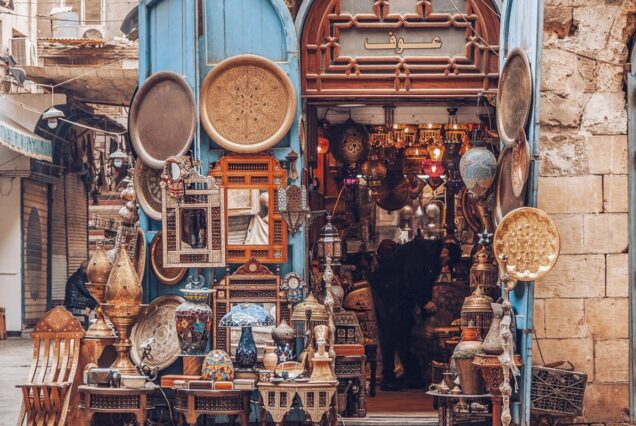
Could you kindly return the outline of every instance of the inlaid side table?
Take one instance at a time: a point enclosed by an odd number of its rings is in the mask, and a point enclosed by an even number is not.
[[[92,386],[79,386],[80,398],[80,408],[84,410],[86,421],[90,424],[94,415],[98,413],[118,414],[125,413],[133,414],[138,425],[144,426],[147,416],[147,411],[155,408],[148,396],[155,389],[150,387],[146,387],[139,389],[117,388],[107,388]]]
[[[308,415],[313,425],[319,425],[326,414],[331,426],[335,426],[337,419],[337,406],[336,401],[337,381],[320,383],[298,382],[290,381],[278,383],[259,381],[258,386],[261,402],[261,425],[265,426],[267,422],[267,412],[271,415],[276,426],[282,425],[286,414],[290,411],[294,397],[298,395],[302,405],[301,409]]]
[[[187,425],[196,425],[199,416],[204,415],[227,415],[232,419],[236,416],[240,416],[240,422],[241,426],[248,426],[249,422],[250,404],[250,397],[251,391],[227,390],[228,391],[212,390],[202,390],[176,389],[176,394],[175,411],[184,415]]]
[[[335,372],[339,381],[351,380],[356,382],[359,388],[356,397],[354,406],[350,413],[359,417],[365,417],[367,412],[366,405],[367,384],[366,373],[366,355],[348,355],[346,356],[337,356],[335,364]],[[350,408],[345,405],[339,407],[341,412],[345,411]],[[347,401],[347,395],[343,395],[343,401]]]

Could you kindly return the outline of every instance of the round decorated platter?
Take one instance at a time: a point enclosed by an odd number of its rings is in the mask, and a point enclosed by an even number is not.
[[[296,95],[292,82],[285,72],[273,61],[257,55],[238,55],[222,61],[207,74],[201,87],[200,114],[202,124],[210,138],[224,149],[239,153],[257,153],[275,146],[289,131],[296,117]]]
[[[530,151],[524,128],[519,128],[512,147],[511,176],[513,193],[517,197],[521,196],[525,188],[529,173],[530,165]]]
[[[150,260],[152,271],[160,282],[166,285],[175,285],[182,281],[188,270],[187,268],[171,267],[163,267],[163,260],[162,231],[159,231],[154,237],[150,245]]]
[[[161,220],[162,214],[162,206],[161,179],[162,169],[154,169],[145,165],[142,161],[137,161],[134,172],[134,178],[135,190],[138,202],[145,214],[152,219],[157,220]]]
[[[519,128],[524,128],[529,118],[532,102],[532,79],[530,67],[526,54],[522,49],[517,48],[512,50],[507,56],[500,76],[497,97],[497,120],[499,135],[505,145],[510,146],[514,141],[516,135]]]
[[[506,147],[500,152],[497,169],[497,173],[495,179],[495,205],[492,214],[493,222],[495,226],[499,225],[505,215],[518,208],[525,206],[525,200],[526,190],[525,185],[520,195],[515,195],[512,182],[512,147]]]

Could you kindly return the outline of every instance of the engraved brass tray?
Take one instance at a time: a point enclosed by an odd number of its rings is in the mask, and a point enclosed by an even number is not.
[[[146,215],[152,219],[157,220],[161,220],[162,215],[161,192],[161,186],[160,188],[162,169],[154,169],[147,166],[141,161],[137,161],[134,172],[135,191],[139,204]]]
[[[294,122],[296,110],[296,95],[292,82],[285,72],[273,61],[257,55],[238,55],[220,62],[205,78],[201,89],[200,110],[201,121],[209,137],[224,149],[239,153],[258,153],[274,146],[286,135]]]
[[[163,253],[162,232],[159,230],[152,240],[150,246],[150,262],[152,271],[159,281],[165,285],[169,285],[169,286],[177,284],[182,281],[189,269],[182,267],[163,267]]]
[[[515,210],[506,215],[497,228],[494,236],[493,245],[496,260],[501,267],[503,258],[507,256],[507,271],[510,277],[518,281],[534,281],[541,278],[551,270],[557,261],[560,250],[560,239],[556,227],[548,215],[541,210],[529,207],[523,207]]]
[[[511,171],[512,189],[515,197],[520,197],[525,189],[530,167],[530,151],[524,128],[519,128],[512,147]]]
[[[157,169],[162,169],[164,161],[171,156],[181,156],[187,152],[193,140],[196,126],[196,110],[194,96],[186,80],[181,76],[173,72],[161,71],[152,75],[142,83],[131,104],[130,113],[130,137],[135,151],[139,157],[147,166]]]
[[[497,99],[497,120],[499,135],[503,143],[508,146],[512,144],[519,128],[524,128],[528,120],[532,103],[532,79],[530,67],[526,54],[522,49],[518,49],[511,50],[505,61],[499,80]]]
[[[171,296],[162,296],[152,301],[148,306],[145,313],[134,326],[131,333],[131,337],[132,345],[130,354],[134,363],[138,365],[141,359],[142,350],[139,346],[150,339],[153,340],[150,342],[152,359],[147,359],[143,362],[150,367],[157,367],[162,370],[168,367],[177,360],[181,352],[176,329],[175,313],[178,306],[186,301],[178,296],[173,295]]]
[[[493,209],[492,216],[494,225],[498,226],[501,222],[506,214],[518,208],[525,206],[526,187],[524,187],[520,195],[515,195],[512,185],[512,147],[504,147],[499,156],[494,190],[495,198],[495,205]]]

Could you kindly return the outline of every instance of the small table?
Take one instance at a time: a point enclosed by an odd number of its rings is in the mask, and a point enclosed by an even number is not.
[[[366,379],[366,355],[348,355],[346,356],[337,356],[335,364],[335,372],[339,381],[348,379],[357,381],[359,388],[357,395],[354,414],[359,417],[365,417],[367,412],[366,405],[366,390],[367,386]],[[344,398],[345,404],[338,409],[342,412],[348,408],[346,405],[347,398],[345,394]]]
[[[146,387],[139,389],[117,388],[107,388],[92,386],[79,386],[80,396],[80,408],[84,410],[86,421],[90,424],[93,416],[97,413],[107,413],[111,414],[126,413],[134,414],[138,425],[144,426],[147,416],[147,410],[155,409],[152,401],[148,399],[148,395],[155,390],[151,387]]]
[[[175,411],[183,414],[188,425],[196,425],[199,416],[208,414],[213,415],[228,415],[233,422],[235,416],[240,416],[240,422],[242,426],[248,426],[250,409],[250,397],[251,391],[227,390],[220,391],[214,390],[204,390],[176,389],[176,394]]]
[[[438,403],[438,426],[452,426],[456,424],[455,420],[454,406],[461,400],[465,401],[468,405],[468,414],[472,413],[471,405],[471,401],[486,400],[490,403],[491,394],[475,395],[465,395],[443,394],[433,391],[428,391],[427,395],[435,397]],[[486,418],[488,417],[492,417],[491,411],[484,413],[479,413],[479,415]]]
[[[304,412],[309,416],[313,425],[320,425],[323,415],[327,415],[330,425],[335,426],[337,420],[336,405],[337,381],[320,383],[298,382],[290,381],[275,383],[260,381],[258,386],[261,402],[261,425],[265,426],[267,422],[267,411],[271,415],[276,426],[282,425],[285,416],[291,408],[294,397],[298,395]]]

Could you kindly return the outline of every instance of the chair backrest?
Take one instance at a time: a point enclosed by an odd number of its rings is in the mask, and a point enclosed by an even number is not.
[[[31,334],[34,342],[34,348],[32,365],[27,379],[28,383],[52,383],[73,382],[79,358],[81,340],[84,336],[85,332],[78,320],[65,308],[60,306],[51,310],[39,321]]]

